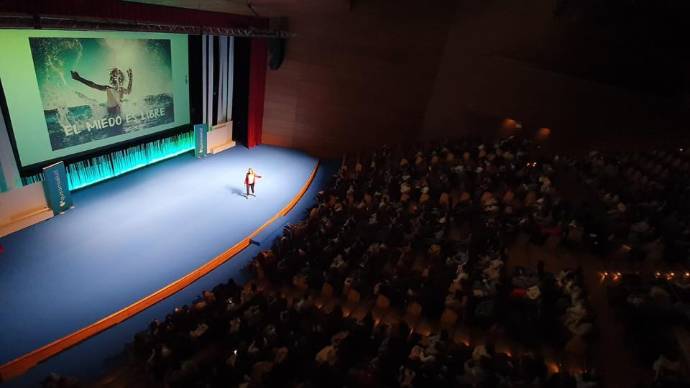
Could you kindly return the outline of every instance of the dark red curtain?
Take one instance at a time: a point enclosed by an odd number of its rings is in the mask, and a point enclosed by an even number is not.
[[[267,41],[263,38],[253,38],[251,42],[249,88],[248,121],[247,147],[252,147],[261,144],[262,127],[263,121],[266,73],[267,69]]]
[[[97,19],[101,21],[106,20],[127,20],[153,24],[158,23],[189,26],[237,28],[253,27],[264,28],[268,27],[268,19],[257,17],[205,11],[193,9],[172,7],[116,0],[63,0],[59,1],[49,0],[0,0],[0,12],[36,15],[61,15],[69,19]]]

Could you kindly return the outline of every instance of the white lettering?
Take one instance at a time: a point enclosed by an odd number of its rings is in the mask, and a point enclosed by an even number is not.
[[[57,190],[58,191],[59,201],[59,205],[62,209],[66,204],[66,196],[60,178],[59,172],[55,169],[53,172]]]
[[[111,127],[117,125],[119,125],[118,126],[122,124],[122,118],[119,116],[115,116],[117,117],[112,117],[108,118],[107,122],[107,126]],[[105,124],[104,127],[106,127]]]
[[[116,126],[120,126],[123,124],[123,120],[122,116],[115,116],[93,121],[87,121],[82,124],[76,125],[66,125],[62,128],[66,136],[70,136],[78,134],[84,131],[91,131],[94,129],[104,129],[110,127]],[[135,119],[135,116],[128,114],[126,117],[126,122],[128,122]],[[83,126],[81,129],[79,125]],[[141,113],[142,115],[145,113]]]

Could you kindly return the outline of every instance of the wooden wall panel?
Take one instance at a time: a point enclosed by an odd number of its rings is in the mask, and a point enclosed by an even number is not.
[[[386,141],[394,142],[417,136],[423,125],[424,115],[433,86],[454,8],[454,0],[435,1],[433,6],[421,6],[418,1],[406,0],[391,2],[354,2],[351,10],[348,1],[340,0],[307,1],[291,0],[277,2],[269,0],[259,0],[252,2],[261,16],[288,16],[289,30],[297,35],[288,42],[285,61],[279,70],[268,72],[267,80],[263,140],[267,144],[286,145],[305,150],[319,156],[340,156],[344,152],[362,149]]]
[[[552,142],[567,146],[609,148],[650,138],[658,140],[682,138],[689,97],[655,97],[600,81],[592,74],[609,67],[615,40],[597,39],[607,32],[584,26],[579,20],[553,17],[553,0],[505,0],[490,2],[484,0],[396,1],[294,0],[256,0],[254,4],[262,16],[288,16],[290,30],[297,35],[288,42],[286,59],[281,70],[268,72],[264,134],[265,143],[291,146],[324,156],[370,147],[374,144],[412,139],[465,135],[495,136],[501,118],[512,117],[521,121],[529,128],[550,127],[553,131]],[[665,137],[656,136],[657,131],[665,131]]]
[[[586,76],[604,67],[618,55],[609,50],[616,40],[603,33],[600,37],[566,18],[555,18],[552,13],[553,0],[487,2],[482,0],[465,0],[458,8],[450,29],[429,103],[421,136],[431,138],[453,135],[481,135],[492,137],[497,134],[500,121],[508,116],[522,122],[529,131],[545,126],[553,129],[550,143],[560,150],[613,149],[623,150],[660,142],[673,142],[687,135],[685,121],[690,105],[678,98],[655,96]],[[638,74],[641,80],[654,74]]]

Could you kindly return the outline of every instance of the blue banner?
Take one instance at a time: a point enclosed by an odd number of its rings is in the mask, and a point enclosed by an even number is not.
[[[1,160],[0,162],[0,192],[8,191],[7,190],[7,186],[6,181],[3,170]]]
[[[198,158],[204,158],[207,154],[207,140],[208,124],[194,124],[195,148],[195,156]]]
[[[59,162],[43,168],[44,178],[43,184],[46,197],[49,206],[53,211],[55,215],[63,212],[69,209],[72,205],[72,201],[70,192],[68,186],[65,166],[63,162]]]

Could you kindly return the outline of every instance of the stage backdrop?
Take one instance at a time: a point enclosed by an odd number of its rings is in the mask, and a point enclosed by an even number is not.
[[[0,30],[0,39],[3,43],[3,54],[0,58],[0,75],[11,119],[12,129],[22,166],[27,166],[99,148],[189,123],[188,68],[187,35],[122,32],[98,32],[19,30]]]

